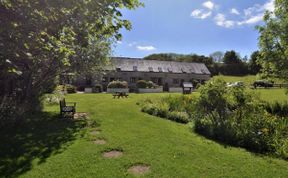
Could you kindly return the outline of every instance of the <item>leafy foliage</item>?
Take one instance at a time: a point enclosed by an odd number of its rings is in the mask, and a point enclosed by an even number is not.
[[[50,88],[54,88],[57,83],[57,76],[64,72],[73,70],[77,72],[82,71],[86,72],[99,71],[103,65],[107,64],[107,57],[110,52],[110,45],[116,40],[121,40],[121,35],[119,31],[124,26],[127,30],[131,29],[131,25],[128,20],[123,19],[120,9],[124,8],[133,9],[141,5],[138,0],[118,0],[114,1],[98,0],[77,0],[61,1],[27,0],[20,1],[6,0],[0,1],[0,25],[5,28],[0,28],[0,83],[1,87],[0,91],[0,102],[3,103],[5,96],[13,97],[16,102],[17,107],[24,111],[33,110],[39,106],[39,98]]]
[[[136,86],[137,84],[137,88],[144,88],[142,89],[149,88],[155,88],[158,86],[156,84],[151,81],[141,80],[137,81],[137,82]]]
[[[260,33],[259,43],[260,49],[261,59],[260,61],[262,65],[263,69],[262,71],[264,76],[269,77],[278,77],[283,79],[288,80],[288,39],[288,2],[284,0],[275,0],[275,9],[274,13],[270,12],[266,12],[264,19],[265,24],[262,26],[257,26]]]
[[[128,83],[125,81],[113,81],[109,83],[107,87],[108,88],[128,88]]]
[[[272,153],[278,156],[287,159],[288,157],[287,136],[287,118],[282,118],[268,113],[260,100],[248,92],[244,88],[238,87],[226,87],[225,81],[219,80],[213,80],[200,88],[200,95],[199,99],[196,103],[196,109],[193,113],[195,121],[195,130],[199,133],[211,138],[230,144],[244,147],[257,152],[266,153]]]
[[[240,58],[236,53],[234,50],[230,50],[232,51],[228,51],[224,54],[223,61],[225,64],[238,64],[242,62]]]
[[[213,60],[215,62],[222,62],[224,55],[224,53],[220,51],[217,51],[211,54],[210,55],[210,56]]]
[[[191,116],[190,114],[193,109],[194,111],[193,97],[189,96],[185,96],[177,97],[170,96],[168,97],[164,97],[159,100],[152,100],[148,99],[141,103],[141,108],[142,112],[145,112],[149,114],[177,122],[182,123],[187,123],[191,120]]]
[[[249,67],[250,73],[255,75],[255,74],[259,73],[262,67],[261,66],[258,61],[259,59],[260,61],[260,56],[261,58],[259,51],[256,51],[252,53],[250,59],[249,63]]]

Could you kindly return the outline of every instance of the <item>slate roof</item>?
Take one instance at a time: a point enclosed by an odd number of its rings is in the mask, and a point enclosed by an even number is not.
[[[197,63],[179,62],[165,61],[149,60],[145,60],[137,58],[130,58],[116,57],[112,57],[111,60],[112,66],[111,66],[106,70],[111,70],[122,71],[131,72],[135,71],[142,72],[153,72],[176,73],[181,73],[200,74],[204,74],[208,75],[212,74],[210,72],[204,63]]]

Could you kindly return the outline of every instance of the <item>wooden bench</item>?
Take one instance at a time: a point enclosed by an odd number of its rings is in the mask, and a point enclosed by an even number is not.
[[[65,99],[61,99],[63,100],[60,100],[60,116],[63,117],[67,114],[71,115],[71,113],[73,118],[74,116],[74,115],[76,112],[76,103],[74,102],[68,102],[66,103]],[[67,103],[69,104],[71,105],[67,105]]]
[[[119,100],[120,97],[125,98],[123,97],[127,98],[129,95],[125,92],[115,92],[117,93],[113,93],[113,98],[115,99],[117,96]]]

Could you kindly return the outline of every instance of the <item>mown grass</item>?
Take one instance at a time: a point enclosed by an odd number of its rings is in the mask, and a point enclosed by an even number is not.
[[[279,101],[280,102],[288,101],[288,95],[286,95],[286,91],[288,90],[282,89],[273,88],[267,89],[259,88],[255,90],[254,89],[256,95],[257,94],[260,95],[261,98],[266,101],[273,102]],[[230,76],[218,75],[220,76],[215,76],[212,78],[217,79],[221,79],[227,82],[232,82],[243,81],[246,87],[250,87],[251,84],[256,80],[257,80],[257,76],[253,75],[244,76],[240,77],[236,76]],[[274,81],[277,83],[284,83],[277,79]]]
[[[230,76],[218,75],[220,76],[215,76],[212,78],[217,79],[221,79],[227,82],[236,82],[240,81],[244,82],[245,86],[250,86],[256,79],[257,81],[257,76],[253,75],[241,76]]]
[[[28,155],[29,168],[19,174],[15,174],[11,171],[9,176],[32,177],[110,177],[134,177],[126,171],[132,165],[138,163],[146,164],[151,166],[151,171],[143,177],[257,177],[287,177],[288,173],[288,162],[283,160],[253,154],[243,149],[226,146],[206,139],[194,133],[189,125],[180,124],[152,116],[141,112],[139,107],[136,103],[148,97],[154,98],[169,95],[167,94],[130,94],[129,99],[112,99],[111,94],[73,94],[66,97],[67,101],[76,101],[78,112],[88,112],[90,115],[90,119],[97,123],[93,126],[82,128],[80,134],[72,137],[67,130],[63,128],[64,133],[68,132],[68,139],[61,144],[68,145],[64,150],[57,152],[62,147],[56,147],[39,163],[42,154]],[[121,158],[113,159],[104,159],[101,155],[103,151],[113,149],[123,150],[124,154]],[[95,137],[107,139],[107,145],[94,145],[91,140]],[[88,133],[97,127],[102,130],[99,136],[92,136]],[[44,110],[54,113],[59,111],[58,106],[49,106]],[[38,129],[34,132],[31,128],[29,132],[36,135],[44,129]],[[58,137],[66,137],[65,134],[59,134]],[[5,160],[13,159],[6,156]],[[2,170],[1,175],[7,176]],[[16,149],[12,144],[10,149]],[[73,130],[71,125],[68,130]],[[45,135],[40,136],[45,139]],[[20,145],[17,149],[22,149]],[[45,128],[45,125],[39,128]],[[45,133],[45,129],[41,132]]]

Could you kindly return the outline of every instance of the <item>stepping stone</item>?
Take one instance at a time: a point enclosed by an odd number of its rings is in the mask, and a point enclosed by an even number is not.
[[[74,119],[78,120],[76,119],[80,120],[83,119],[87,119],[88,117],[88,113],[83,112],[81,113],[75,113],[74,115]]]
[[[100,145],[103,145],[107,143],[105,140],[101,139],[93,141],[93,143]]]
[[[150,170],[150,166],[146,165],[138,164],[140,165],[134,165],[129,168],[128,171],[130,173],[137,176],[139,175],[143,175],[149,172]]]
[[[99,130],[94,130],[96,131],[91,131],[90,134],[93,135],[98,135],[102,132]]]
[[[123,152],[122,151],[114,150],[110,150],[112,151],[105,152],[101,155],[105,158],[117,158],[122,156],[123,154]]]

